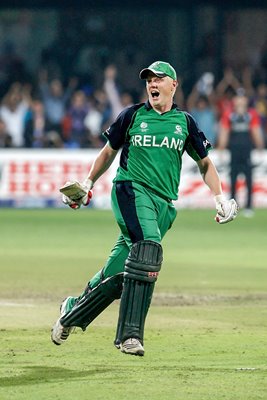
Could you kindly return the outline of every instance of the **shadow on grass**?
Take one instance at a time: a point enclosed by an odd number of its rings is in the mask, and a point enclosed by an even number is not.
[[[74,380],[82,378],[106,373],[112,370],[109,368],[97,368],[89,370],[79,371],[56,367],[33,366],[23,368],[25,372],[19,376],[5,377],[0,377],[0,387],[18,386],[22,386],[36,384],[51,382],[56,381]]]

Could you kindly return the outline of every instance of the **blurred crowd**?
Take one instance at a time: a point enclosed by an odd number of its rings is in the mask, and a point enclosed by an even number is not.
[[[104,144],[102,133],[115,119],[122,109],[134,103],[146,101],[146,95],[145,90],[133,94],[121,87],[118,70],[115,65],[109,65],[103,70],[102,84],[95,87],[83,84],[75,77],[71,78],[65,85],[59,78],[50,78],[46,70],[39,71],[35,84],[16,81],[10,84],[0,100],[0,148],[61,148],[68,149],[91,148],[100,148]],[[183,79],[179,77],[179,86],[175,96],[175,101],[178,107],[191,113],[214,147],[219,145],[220,122],[224,114],[233,110],[233,98],[239,93],[245,94],[249,108],[254,109],[259,116],[265,145],[267,145],[267,84],[265,80],[254,81],[251,69],[247,66],[238,77],[230,67],[226,69],[221,80],[216,82],[214,76],[211,72],[204,73],[186,94],[183,90]]]

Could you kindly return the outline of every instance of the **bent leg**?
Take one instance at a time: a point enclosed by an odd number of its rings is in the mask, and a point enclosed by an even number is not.
[[[64,314],[60,319],[60,323],[64,326],[77,326],[85,330],[88,325],[106,308],[116,299],[120,298],[122,289],[122,274],[124,270],[125,261],[128,255],[129,251],[122,234],[118,239],[109,257],[105,266],[90,280],[82,294],[78,297],[75,298],[71,297],[68,300],[68,304]]]
[[[131,277],[124,275],[124,290],[122,283],[122,279],[126,260],[130,250],[134,244],[143,241],[147,243],[150,241],[161,247],[160,242],[162,238],[170,227],[176,215],[176,211],[171,203],[168,203],[157,196],[153,196],[147,192],[147,190],[139,185],[133,186],[126,182],[122,192],[113,190],[113,210],[122,232],[108,259],[106,264],[90,281],[85,290],[79,298],[70,298],[69,302],[70,308],[65,308],[56,324],[63,331],[69,330],[74,326],[79,326],[84,329],[110,304],[116,299],[121,296],[122,290],[125,292],[122,302],[123,305],[118,324],[119,338],[125,337],[123,325],[119,322],[125,319],[127,312],[125,306],[127,297],[131,294],[134,287],[138,288],[140,278],[141,280],[140,289],[144,291],[144,297],[139,299],[142,303],[138,304],[139,295],[135,296],[137,303],[134,302],[133,307],[136,308],[136,322],[140,316],[138,328],[140,339],[143,343],[143,332],[146,315],[148,311],[152,296],[158,270],[147,270],[140,260],[141,268],[137,274],[138,280]],[[151,277],[153,282],[144,281],[139,277],[147,273],[152,273]]]
[[[61,325],[65,327],[69,327],[76,326],[81,327],[84,331],[90,323],[105,309],[116,299],[120,298],[122,290],[122,285],[123,277],[122,272],[121,274],[117,274],[100,282],[97,286],[90,290],[86,291],[83,297],[82,296],[69,313],[66,313],[60,320]]]

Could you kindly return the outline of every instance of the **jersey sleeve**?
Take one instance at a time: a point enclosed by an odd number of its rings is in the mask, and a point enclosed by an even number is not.
[[[227,110],[226,112],[224,112],[220,120],[220,124],[221,124],[223,128],[228,129],[230,129],[231,125],[230,120],[230,114]]]
[[[123,145],[125,141],[126,135],[131,124],[134,115],[136,111],[136,107],[134,105],[123,110],[119,115],[113,124],[110,125],[110,126],[103,134],[108,141],[113,150],[119,150]]]
[[[209,151],[212,147],[210,143],[203,133],[200,129],[195,120],[190,114],[186,113],[185,113],[187,121],[188,132],[189,134],[186,141],[185,145],[185,149],[188,154],[192,158],[196,161],[197,161],[206,157],[207,156]]]
[[[260,127],[261,126],[260,119],[259,115],[255,109],[250,109],[249,112],[251,118],[250,123],[250,127],[252,128],[256,127]]]

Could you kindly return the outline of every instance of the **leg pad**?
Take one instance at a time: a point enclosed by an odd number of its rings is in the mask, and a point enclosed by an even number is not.
[[[88,325],[105,309],[116,299],[120,298],[122,291],[123,274],[117,274],[113,276],[108,278],[107,278],[101,282],[95,288],[91,290],[87,290],[84,295],[75,305],[71,311],[63,316],[60,321],[62,325],[66,327],[71,326],[76,326],[81,327],[84,331]]]
[[[140,241],[133,245],[126,262],[124,276],[122,298],[121,296],[120,310],[115,343],[119,343],[129,338],[138,338],[143,345],[144,328],[146,316],[150,305],[156,280],[162,264],[162,248],[159,243],[151,241]]]

